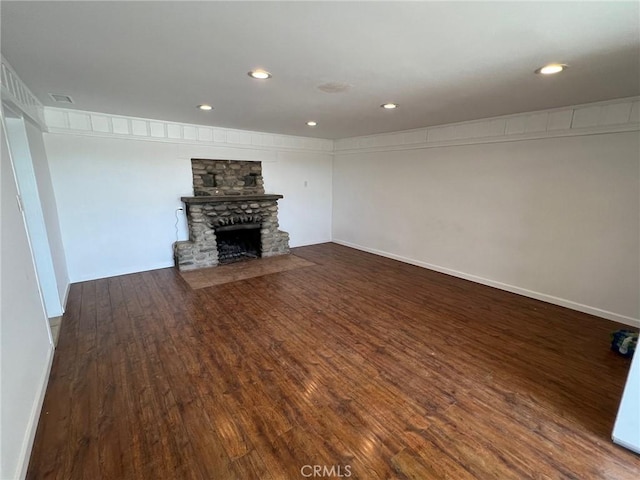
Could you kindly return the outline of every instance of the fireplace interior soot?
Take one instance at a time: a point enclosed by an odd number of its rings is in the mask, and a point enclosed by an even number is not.
[[[215,231],[217,239],[218,257],[219,264],[226,264],[251,258],[259,258],[261,255],[261,243],[260,224],[254,223],[249,224],[239,224],[216,227]]]

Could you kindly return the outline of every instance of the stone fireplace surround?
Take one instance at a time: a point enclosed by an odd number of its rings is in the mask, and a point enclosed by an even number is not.
[[[261,256],[267,257],[289,253],[289,234],[279,230],[277,201],[284,196],[264,193],[260,162],[193,159],[192,164],[195,197],[181,197],[185,205],[189,231],[189,241],[177,241],[174,245],[175,262],[180,271],[184,271],[216,266],[219,264],[216,229],[220,227],[230,228],[259,225],[260,230]],[[249,171],[253,178],[247,178]]]

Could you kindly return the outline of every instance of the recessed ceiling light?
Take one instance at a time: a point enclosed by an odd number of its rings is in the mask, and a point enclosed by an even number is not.
[[[310,121],[306,122],[306,125],[312,127],[313,127],[317,126],[317,122],[315,121]]]
[[[253,78],[263,80],[271,78],[272,75],[268,72],[264,70],[260,69],[256,70],[255,70],[248,72],[248,75]]]
[[[202,105],[198,105],[198,108],[205,111],[209,111],[213,109],[214,108],[210,105],[206,104],[200,104]]]
[[[397,104],[393,103],[387,103],[380,105],[382,108],[387,109],[395,109],[399,106]]]
[[[568,66],[564,64],[553,63],[544,66],[534,71],[537,74],[550,75],[555,74],[561,72],[567,68]]]

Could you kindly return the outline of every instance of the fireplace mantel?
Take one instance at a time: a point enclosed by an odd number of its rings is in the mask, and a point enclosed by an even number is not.
[[[228,202],[262,201],[270,201],[282,199],[284,195],[274,194],[246,194],[244,195],[221,195],[203,196],[181,197],[182,201],[187,204],[204,204]]]

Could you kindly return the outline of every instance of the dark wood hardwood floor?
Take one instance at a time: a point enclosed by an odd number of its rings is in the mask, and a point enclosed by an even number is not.
[[[610,435],[630,362],[609,351],[609,333],[621,326],[612,322],[333,244],[296,248],[293,252],[317,265],[194,291],[170,268],[72,285],[28,474],[29,479],[300,479],[304,478],[493,479],[639,479],[640,457],[610,442]]]

